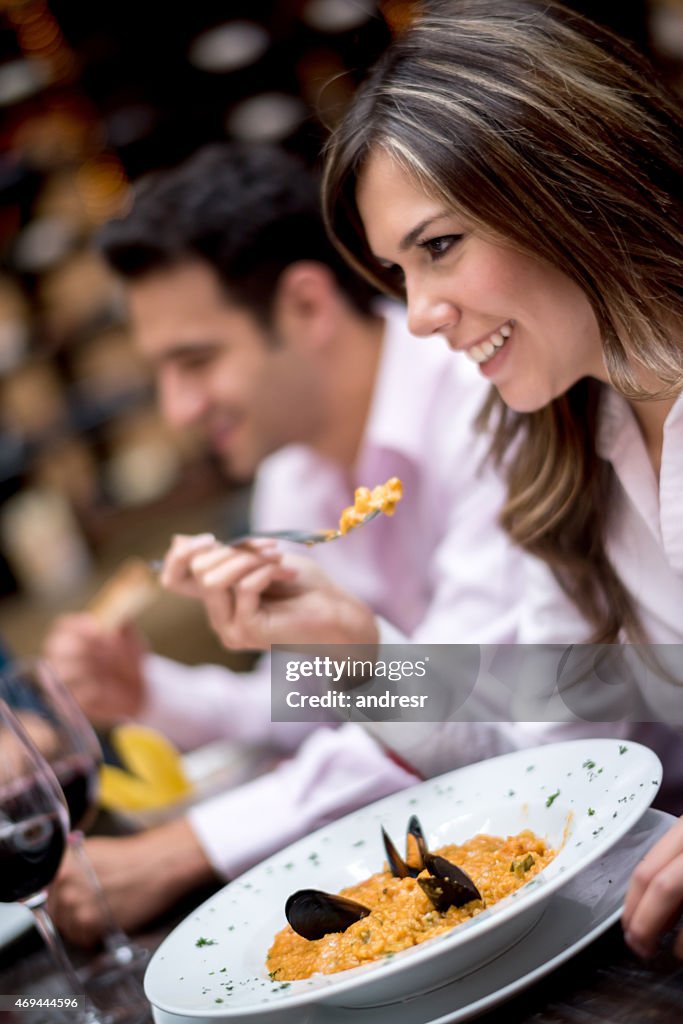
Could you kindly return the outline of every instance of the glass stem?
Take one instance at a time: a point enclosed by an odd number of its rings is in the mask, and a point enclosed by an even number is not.
[[[82,997],[84,1005],[82,1009],[77,1010],[74,1018],[75,1024],[101,1024],[101,1020],[89,998],[83,991],[83,987],[58,933],[46,908],[46,893],[42,892],[26,902],[33,914],[37,928],[49,951],[66,978],[72,995]]]
[[[113,955],[117,962],[123,964],[130,962],[135,956],[128,937],[115,920],[112,910],[100,881],[85,848],[83,833],[79,831],[71,831],[68,838],[69,844],[79,862],[81,868],[89,882],[97,901],[101,918],[104,923],[102,940],[108,952]]]

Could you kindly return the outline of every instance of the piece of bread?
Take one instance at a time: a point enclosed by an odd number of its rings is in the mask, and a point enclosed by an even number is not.
[[[149,606],[158,597],[159,589],[156,575],[144,560],[139,558],[130,558],[125,560],[114,574],[95,595],[87,605],[87,610],[96,617],[102,627],[112,630],[133,619]]]

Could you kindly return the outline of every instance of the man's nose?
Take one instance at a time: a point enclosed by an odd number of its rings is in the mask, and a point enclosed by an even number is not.
[[[201,418],[205,405],[205,399],[201,392],[184,381],[177,379],[167,379],[159,380],[158,385],[159,404],[162,416],[169,425],[176,428],[189,426],[195,423]]]

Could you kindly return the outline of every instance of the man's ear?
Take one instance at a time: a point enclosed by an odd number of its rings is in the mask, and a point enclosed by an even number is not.
[[[279,279],[274,303],[275,321],[279,335],[292,343],[310,348],[319,348],[328,344],[334,336],[340,311],[340,295],[334,275],[325,264],[315,261],[298,261],[285,269]]]

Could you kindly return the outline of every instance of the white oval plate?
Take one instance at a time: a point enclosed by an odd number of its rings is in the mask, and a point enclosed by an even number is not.
[[[34,921],[31,911],[26,907],[17,903],[8,904],[0,902],[0,947],[8,944],[22,935],[33,927]]]
[[[542,915],[525,940],[481,968],[428,994],[405,1000],[391,1006],[391,1024],[460,1024],[491,1010],[530,987],[582,950],[618,921],[622,913],[625,895],[633,869],[651,847],[677,821],[674,816],[650,809],[628,833],[600,858],[545,902]],[[386,1007],[370,1009],[346,1008],[321,1003],[289,1012],[284,1009],[277,1019],[279,1024],[387,1024]],[[178,1017],[154,1007],[153,1016],[157,1024],[198,1024],[196,1017]]]
[[[283,1020],[291,1011],[319,1001],[349,1006],[379,1006],[436,986],[495,957],[533,927],[549,897],[617,842],[638,820],[654,798],[661,782],[661,765],[654,752],[636,743],[589,739],[520,751],[458,769],[376,802],[304,838],[242,875],[196,910],[170,934],[152,958],[145,977],[145,992],[152,1005],[162,1010],[202,1021],[269,1020],[275,1012]],[[387,958],[353,970],[283,984],[270,980],[265,966],[266,954],[276,932],[285,925],[284,906],[287,897],[298,888],[314,887],[335,893],[381,869],[385,857],[380,832],[382,824],[399,843],[412,813],[418,814],[430,848],[464,840],[479,832],[507,835],[529,827],[561,851],[547,869],[512,895],[449,933]],[[248,822],[235,823],[235,841]]]

